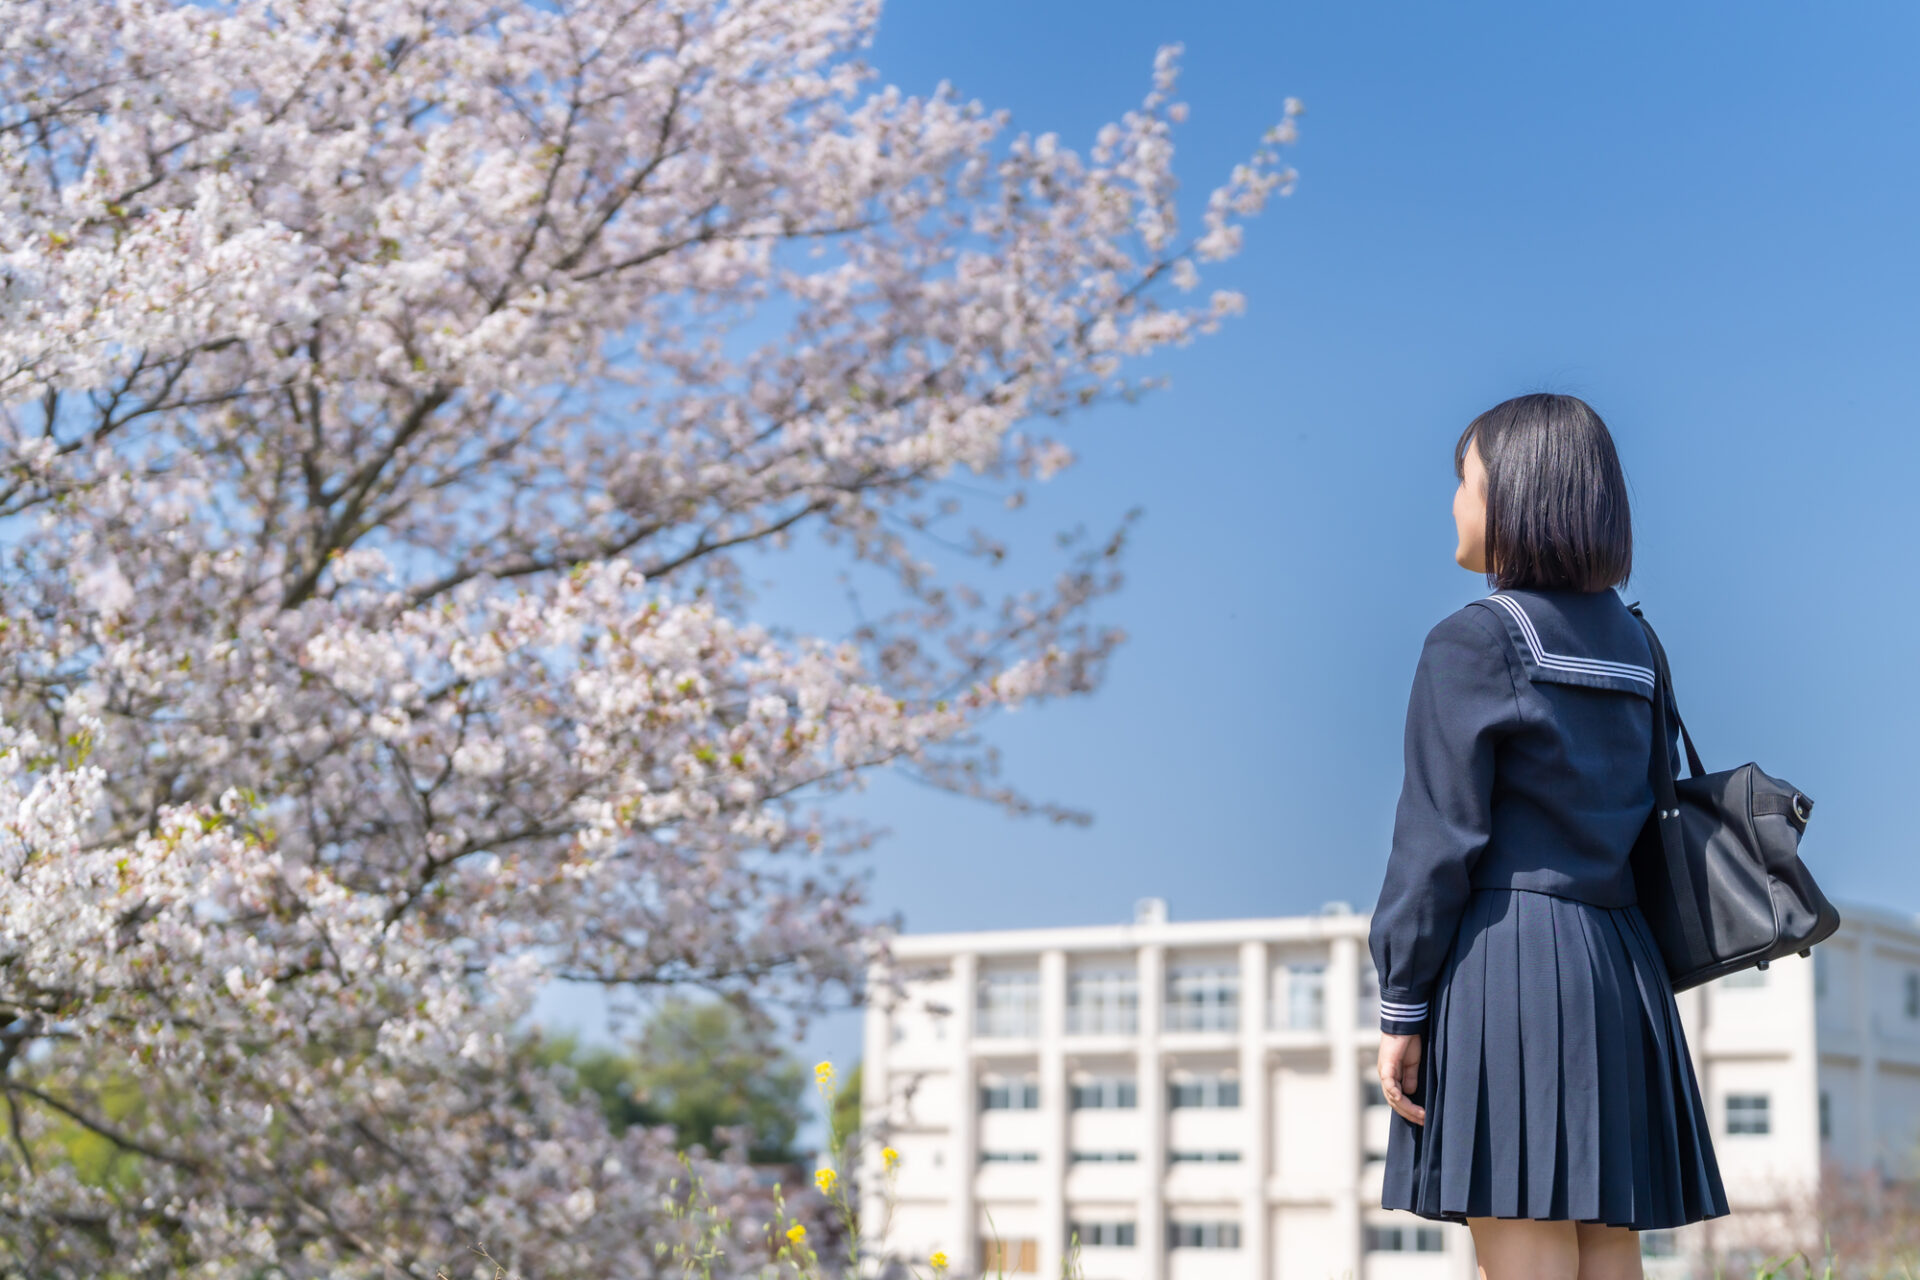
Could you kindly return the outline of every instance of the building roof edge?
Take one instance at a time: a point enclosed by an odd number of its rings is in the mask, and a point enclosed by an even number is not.
[[[1266,917],[1086,925],[891,935],[888,947],[897,957],[922,957],[956,953],[1007,954],[1057,949],[1076,951],[1131,948],[1143,945],[1223,945],[1251,941],[1302,941],[1340,937],[1365,937],[1369,916],[1360,913],[1334,914],[1329,913]]]
[[[1848,899],[1834,898],[1833,903],[1840,913],[1844,927],[1848,920],[1864,918],[1880,925],[1898,929],[1911,933],[1920,934],[1920,913],[1900,911],[1883,905]]]

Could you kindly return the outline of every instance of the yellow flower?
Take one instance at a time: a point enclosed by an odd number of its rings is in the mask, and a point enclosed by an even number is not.
[[[785,1235],[789,1241],[797,1244],[805,1237],[806,1230],[803,1224],[796,1222],[786,1231]]]
[[[929,1262],[935,1271],[943,1272],[947,1269],[949,1262],[947,1255],[942,1251],[936,1251],[930,1255]]]
[[[815,1074],[817,1083],[824,1085],[831,1083],[834,1077],[834,1069],[831,1062],[823,1060],[816,1065]]]
[[[815,1181],[820,1190],[825,1193],[831,1193],[836,1180],[836,1172],[830,1168],[822,1168],[815,1173]]]
[[[891,1168],[895,1165],[899,1157],[898,1151],[890,1146],[882,1148],[882,1157],[886,1167]]]

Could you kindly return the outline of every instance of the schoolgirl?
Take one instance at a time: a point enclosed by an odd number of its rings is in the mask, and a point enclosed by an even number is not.
[[[1455,444],[1457,564],[1484,575],[1493,591],[1443,619],[1428,632],[1412,681],[1405,731],[1405,769],[1388,865],[1368,939],[1381,988],[1380,1081],[1392,1110],[1381,1204],[1434,1219],[1466,1222],[1486,1280],[1618,1280],[1641,1277],[1638,1233],[1728,1213],[1696,1077],[1663,962],[1637,903],[1627,856],[1652,809],[1653,666],[1643,630],[1615,589],[1631,572],[1632,533],[1625,481],[1608,428],[1587,404],[1572,396],[1533,393],[1500,403],[1471,422]],[[1678,744],[1665,744],[1677,772]]]

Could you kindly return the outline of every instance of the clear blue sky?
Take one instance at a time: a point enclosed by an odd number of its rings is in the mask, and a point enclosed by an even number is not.
[[[1038,795],[1095,810],[1091,828],[1060,828],[884,781],[862,797],[861,811],[893,831],[871,859],[875,902],[916,932],[1120,921],[1138,896],[1166,896],[1175,919],[1299,913],[1336,898],[1370,909],[1388,852],[1407,685],[1426,628],[1486,587],[1453,564],[1451,444],[1467,419],[1510,394],[1545,388],[1586,397],[1613,428],[1634,494],[1638,569],[1625,594],[1643,602],[1670,650],[1682,707],[1710,769],[1755,760],[1812,794],[1819,808],[1802,852],[1831,893],[1920,911],[1920,879],[1907,814],[1917,715],[1915,517],[1920,331],[1920,97],[1911,75],[1920,11],[1908,6],[1418,4],[895,0],[871,56],[884,78],[921,93],[941,80],[1077,147],[1143,95],[1157,44],[1185,43],[1178,169],[1195,204],[1295,95],[1304,100],[1296,191],[1251,224],[1245,253],[1208,277],[1246,292],[1249,310],[1215,336],[1157,362],[1172,384],[1138,406],[1103,409],[1067,429],[1084,462],[1038,492],[1016,535],[1083,521],[1099,530],[1143,504],[1125,589],[1103,614],[1132,633],[1095,698],[1017,714],[994,727],[1011,778]],[[851,1065],[860,1052],[857,1015],[818,1028],[801,1052]]]

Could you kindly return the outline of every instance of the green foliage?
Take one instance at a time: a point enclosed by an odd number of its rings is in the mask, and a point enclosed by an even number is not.
[[[598,1097],[610,1124],[619,1132],[634,1125],[672,1125],[678,1150],[697,1144],[716,1154],[727,1145],[715,1136],[718,1127],[746,1125],[749,1161],[778,1164],[798,1158],[793,1141],[805,1117],[806,1067],[767,1035],[754,1030],[740,1011],[724,1001],[695,1001],[674,997],[662,1005],[630,1050],[581,1049],[571,1037],[554,1038],[543,1051],[548,1060],[570,1062],[584,1087]]]
[[[1783,1259],[1769,1258],[1755,1267],[1753,1280],[1840,1280],[1844,1277],[1867,1275],[1873,1280],[1920,1280],[1913,1260],[1899,1262],[1897,1271],[1887,1267],[1876,1268],[1866,1274],[1855,1270],[1840,1271],[1829,1235],[1823,1261],[1817,1262],[1799,1251]],[[1722,1274],[1716,1265],[1715,1274],[1717,1280]]]
[[[82,1184],[114,1193],[130,1193],[139,1185],[143,1158],[119,1146],[103,1134],[49,1107],[35,1111],[32,1139],[25,1144],[38,1170],[65,1165]],[[138,1130],[149,1118],[152,1103],[129,1072],[100,1067],[69,1094],[86,1106],[86,1113],[99,1123],[119,1132]],[[7,1108],[29,1108],[35,1104],[21,1099],[8,1099]],[[11,1125],[11,1115],[3,1121]]]
[[[633,1084],[637,1063],[634,1055],[601,1046],[581,1048],[575,1035],[567,1033],[544,1037],[538,1049],[538,1060],[549,1063],[565,1063],[574,1069],[580,1088],[596,1096],[611,1127],[619,1133],[634,1125],[651,1126],[670,1123],[667,1117],[649,1101],[637,1096]]]
[[[862,1064],[856,1063],[846,1076],[844,1086],[837,1091],[832,1101],[829,1122],[832,1132],[855,1141],[860,1133],[861,1117]]]

